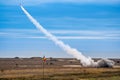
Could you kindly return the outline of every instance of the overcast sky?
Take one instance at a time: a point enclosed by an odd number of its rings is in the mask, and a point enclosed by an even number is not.
[[[114,57],[115,58],[119,58],[120,56],[120,0],[6,0],[0,0],[0,57],[31,57],[33,56],[40,57],[44,55],[48,57],[71,57],[73,56],[69,55],[51,41],[43,34],[31,23],[22,11],[19,5],[22,4],[27,11],[46,29],[61,40],[66,44],[70,45],[72,47],[77,49],[81,52],[86,56],[95,57],[110,58]]]

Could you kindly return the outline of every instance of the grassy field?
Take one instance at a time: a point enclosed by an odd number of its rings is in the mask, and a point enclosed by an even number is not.
[[[0,80],[115,80],[120,80],[120,68],[78,68],[64,67],[66,68],[62,67],[56,67],[52,68],[45,68],[44,71],[44,79],[43,78],[43,71],[42,67],[41,69],[22,69],[6,70],[1,70],[0,73]]]

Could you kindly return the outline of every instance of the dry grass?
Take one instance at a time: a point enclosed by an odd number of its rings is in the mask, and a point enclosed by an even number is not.
[[[74,68],[76,67],[72,68],[68,67],[69,68],[65,67],[66,68],[62,67],[55,67],[57,68],[53,67],[55,68],[46,68],[44,69],[45,79],[43,80],[120,80],[120,68]],[[0,72],[0,80],[42,80],[43,76],[43,70],[42,68],[40,69],[28,69],[12,70],[5,70],[2,72]]]

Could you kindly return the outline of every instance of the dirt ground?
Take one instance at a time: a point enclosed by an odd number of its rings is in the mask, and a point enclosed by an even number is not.
[[[108,68],[89,68],[73,67],[53,67],[49,68],[44,68],[44,71],[43,68],[29,69],[25,68],[27,69],[18,69],[6,70],[2,70],[1,68],[0,75],[0,80],[120,80],[120,67]]]

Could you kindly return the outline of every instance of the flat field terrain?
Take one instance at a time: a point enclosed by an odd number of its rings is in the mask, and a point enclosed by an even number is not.
[[[52,68],[46,68],[44,69],[44,73],[43,72],[43,68],[37,69],[19,69],[5,70],[1,70],[0,73],[0,80],[120,80],[120,68],[89,68],[73,67],[52,67],[54,68],[50,67]],[[44,76],[42,75],[44,74]]]

